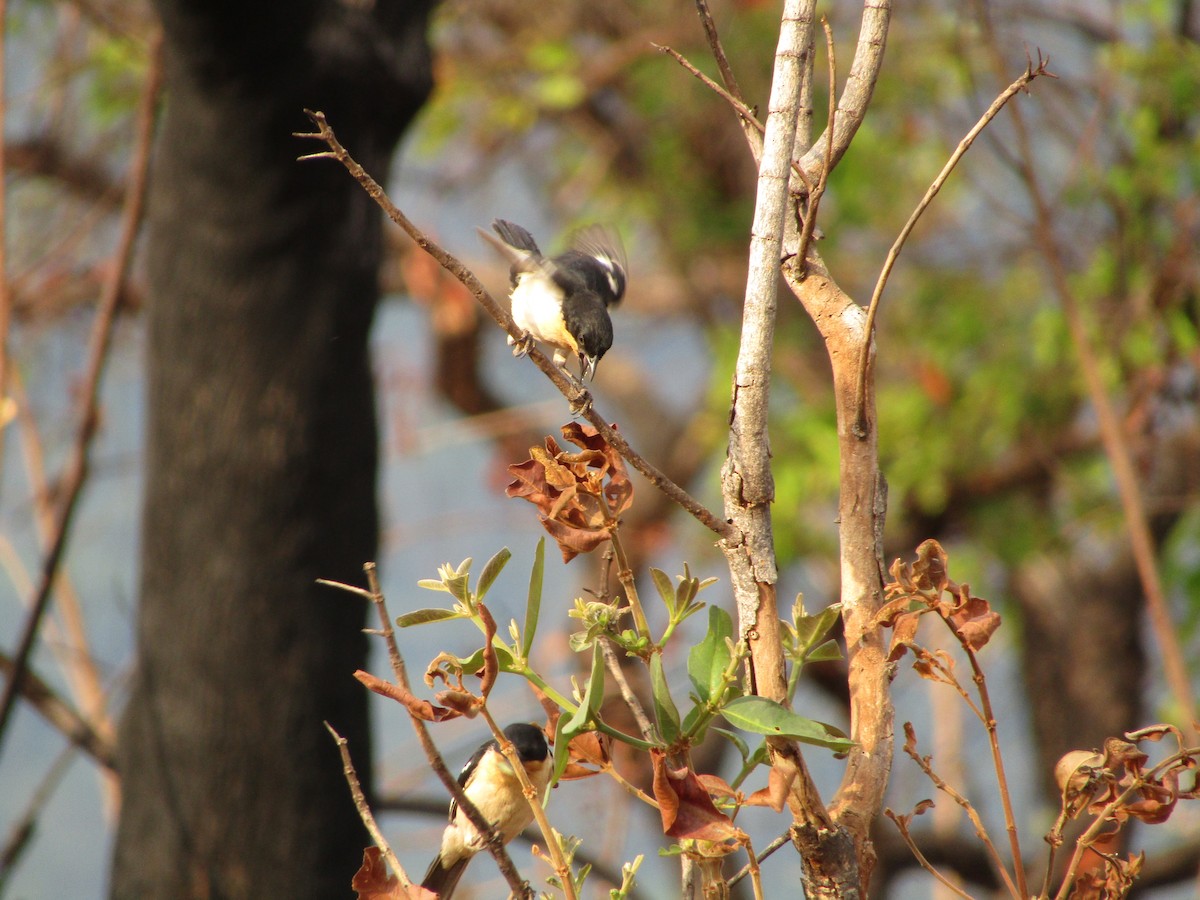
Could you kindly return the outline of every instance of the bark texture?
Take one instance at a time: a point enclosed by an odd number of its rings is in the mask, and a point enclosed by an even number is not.
[[[138,666],[121,732],[120,764],[125,792],[109,892],[114,898],[345,897],[367,841],[349,797],[335,746],[321,724],[326,719],[348,737],[360,774],[371,772],[366,693],[351,675],[365,661],[364,608],[313,583],[318,576],[355,582],[376,552],[376,424],[367,337],[378,295],[381,220],[371,201],[338,165],[295,160],[311,149],[290,136],[309,127],[302,108],[322,108],[366,165],[379,172],[431,87],[425,3],[243,3],[158,0],[166,41],[166,106],[156,154],[148,226],[147,481],[143,520],[141,597],[137,625]]]

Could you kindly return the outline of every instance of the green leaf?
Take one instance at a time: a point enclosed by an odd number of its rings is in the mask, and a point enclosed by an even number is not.
[[[669,613],[673,616],[676,608],[676,591],[668,575],[661,570],[651,567],[650,572],[653,582]]]
[[[469,575],[465,573],[453,575],[445,579],[445,589],[449,591],[455,598],[465,605],[468,604],[470,594],[469,589]]]
[[[463,615],[452,610],[437,608],[424,608],[401,615],[396,620],[397,626],[404,628],[441,621],[464,618]]]
[[[579,706],[571,718],[565,730],[566,736],[571,737],[585,730],[593,715],[598,708],[603,698],[604,682],[604,665],[602,653],[599,644],[594,644],[593,649],[593,656],[591,670],[588,683]]]
[[[535,558],[530,578],[525,619],[522,638],[522,656],[528,658],[537,628],[539,618],[543,587],[545,538],[541,537],[538,542],[535,552]]]
[[[418,586],[425,589],[444,592],[448,592],[449,590],[445,583],[439,579],[430,579],[421,579],[417,582]]]
[[[479,576],[476,589],[476,596],[478,600],[482,600],[495,580],[511,557],[511,552],[506,548],[501,548],[485,565]]]
[[[827,748],[838,753],[848,752],[854,745],[844,733],[832,726],[800,716],[776,702],[760,696],[744,696],[729,702],[722,710],[722,714],[728,722],[738,728],[753,733],[791,738],[806,743]]]
[[[554,745],[553,767],[551,779],[551,784],[557,783],[569,763],[569,748],[570,736],[567,731],[568,721],[566,716],[560,716],[557,721]],[[546,791],[543,803],[548,802],[550,791]]]
[[[678,738],[680,731],[679,713],[671,696],[662,663],[662,654],[656,652],[651,655],[649,662],[652,692],[657,721],[664,740],[668,743],[672,743]]]
[[[731,661],[731,653],[726,639],[732,639],[733,625],[729,614],[721,608],[714,606],[709,608],[709,622],[708,631],[703,640],[688,652],[688,672],[701,702],[705,704],[710,703],[722,687],[724,674]]]
[[[570,740],[576,735],[587,731],[603,700],[604,690],[604,662],[600,647],[597,643],[593,648],[592,664],[589,680],[578,708],[569,719],[565,716],[559,717],[556,733],[553,780],[557,781],[565,769],[569,759],[567,748]]]
[[[797,658],[803,658],[819,641],[823,640],[836,623],[840,615],[841,609],[841,603],[834,603],[815,615],[794,614],[794,623],[797,639]]]
[[[483,669],[484,661],[484,648],[480,648],[468,657],[462,658],[456,658],[456,662],[460,665],[464,674],[475,674]],[[503,645],[495,644],[494,648],[499,668],[502,672],[512,672],[517,671],[512,654]]]
[[[844,658],[837,640],[829,639],[808,653],[805,659],[805,663],[828,661],[835,661]]]

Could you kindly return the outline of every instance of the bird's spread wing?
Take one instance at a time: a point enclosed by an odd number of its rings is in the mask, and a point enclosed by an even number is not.
[[[488,750],[498,746],[494,740],[484,744],[477,748],[461,769],[456,781],[465,790],[481,760]],[[453,823],[457,810],[457,800],[452,798],[449,808],[449,819]]]
[[[616,232],[602,225],[590,225],[575,231],[570,237],[570,247],[603,263],[610,262],[620,267],[623,272],[628,272],[627,257],[623,243]]]

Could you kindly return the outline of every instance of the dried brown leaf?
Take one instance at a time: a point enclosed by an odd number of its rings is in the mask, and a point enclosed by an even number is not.
[[[355,678],[372,691],[401,703],[413,717],[426,721],[437,722],[459,717],[461,713],[455,710],[438,706],[416,697],[402,686],[387,682],[360,669],[353,674]]]
[[[893,634],[888,656],[888,662],[894,662],[903,657],[908,648],[914,640],[920,623],[920,614],[916,612],[901,615],[895,620]]]
[[[916,550],[917,560],[912,566],[912,580],[918,590],[940,592],[946,590],[950,583],[947,572],[947,554],[937,541],[930,539],[921,543]]]
[[[653,791],[661,813],[664,834],[679,840],[692,840],[724,844],[729,842],[729,853],[740,844],[743,835],[728,816],[717,809],[707,791],[694,772],[687,768],[676,769],[668,765],[664,752],[651,749],[653,768]]]
[[[362,865],[352,878],[351,887],[356,892],[357,900],[436,900],[436,894],[418,885],[411,884],[406,888],[402,886],[398,877],[388,873],[382,852],[379,848],[373,846],[365,849]]]
[[[947,618],[955,632],[963,642],[973,650],[978,650],[986,645],[991,636],[1001,624],[1001,616],[992,610],[987,600],[969,595],[969,587],[965,584],[960,587],[959,602]]]
[[[618,518],[632,503],[632,485],[620,456],[592,426],[570,423],[562,427],[563,438],[581,448],[581,452],[567,452],[550,436],[545,437],[544,446],[531,448],[529,460],[508,467],[513,480],[506,489],[508,496],[527,500],[537,507],[542,525],[558,544],[565,562],[606,542]]]

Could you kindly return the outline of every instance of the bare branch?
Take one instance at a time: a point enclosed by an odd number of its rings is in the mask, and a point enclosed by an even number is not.
[[[982,116],[961,141],[904,225],[888,253],[868,305],[866,326],[868,333],[872,333],[880,299],[891,272],[905,243],[920,217],[932,202],[957,165],[979,135],[1010,100],[1038,76],[1057,77],[1047,69],[1049,58],[1043,59],[1039,50],[1037,67],[1030,61],[1025,71],[1003,91],[996,98]],[[858,412],[856,416],[856,426],[861,430],[866,427],[863,417],[863,396],[865,392],[868,362],[868,345],[864,345],[859,364]]]
[[[1012,119],[1015,131],[1018,169],[1034,211],[1034,235],[1054,292],[1062,308],[1090,401],[1094,408],[1104,450],[1112,468],[1153,632],[1162,652],[1165,676],[1182,721],[1195,737],[1200,733],[1193,720],[1197,707],[1188,667],[1171,617],[1156,560],[1155,544],[1137,471],[1123,426],[1108,392],[1087,314],[1077,297],[1069,277],[1067,258],[1055,229],[1053,213],[1034,162],[1031,139],[1019,106],[1014,106]],[[998,72],[1002,71],[1003,62],[986,8],[981,5],[978,17],[984,29],[993,67]]]
[[[324,141],[331,150],[307,155],[300,159],[334,159],[342,164],[392,220],[399,226],[426,252],[463,284],[494,320],[516,341],[525,337],[508,311],[494,299],[470,269],[430,238],[393,204],[381,187],[353,158],[337,139],[322,112],[306,110],[319,131],[312,133],[298,133],[296,137]],[[593,408],[589,393],[573,381],[535,345],[526,355],[598,431],[610,445],[654,486],[712,531],[724,538],[732,537],[733,532],[728,523],[723,521],[676,484],[664,473],[631,448],[622,435]]]
[[[891,12],[891,0],[868,0],[865,4],[856,51],[846,83],[837,106],[837,115],[831,138],[824,135],[816,140],[800,163],[811,180],[815,180],[822,168],[826,166],[832,171],[845,153],[865,116],[882,64]]]
[[[150,151],[153,139],[155,114],[162,76],[162,33],[157,31],[150,54],[150,64],[137,113],[135,149],[123,209],[119,242],[110,276],[105,283],[90,338],[87,362],[80,389],[81,405],[75,437],[62,479],[62,499],[56,514],[54,531],[43,561],[39,580],[13,661],[13,668],[0,701],[0,738],[1,742],[44,615],[48,606],[56,576],[67,542],[77,502],[87,475],[91,443],[98,424],[98,396],[100,380],[107,360],[113,324],[141,222],[148,177]]]
[[[348,749],[348,741],[343,737],[327,721],[323,723],[336,742],[343,765],[343,770],[356,808],[363,823],[375,844],[384,855],[388,863],[399,879],[403,888],[407,888],[413,884],[379,827],[374,817],[361,786]]]

